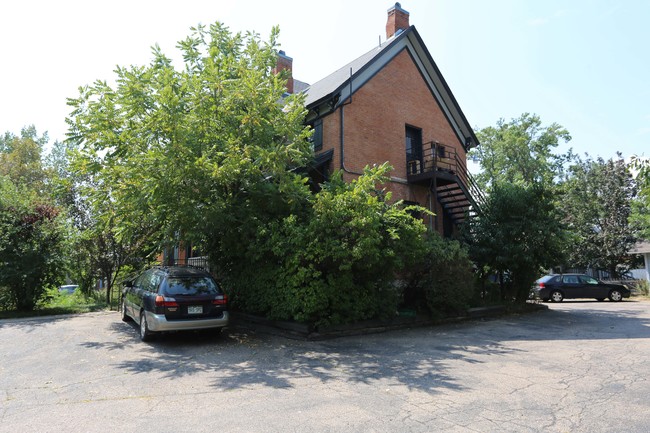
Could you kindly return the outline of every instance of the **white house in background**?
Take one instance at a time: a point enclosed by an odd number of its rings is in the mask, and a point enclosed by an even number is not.
[[[643,255],[644,259],[645,267],[644,271],[645,271],[643,279],[650,281],[650,241],[643,241],[638,243],[630,250],[629,254],[639,254]]]

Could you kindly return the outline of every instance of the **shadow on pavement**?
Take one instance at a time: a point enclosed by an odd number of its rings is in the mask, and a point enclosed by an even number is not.
[[[227,329],[220,337],[199,332],[166,334],[149,343],[140,343],[136,325],[117,321],[109,326],[120,340],[115,342],[85,342],[84,348],[111,351],[129,349],[133,359],[124,360],[112,365],[131,374],[151,374],[171,380],[194,375],[205,376],[213,388],[226,390],[260,386],[276,388],[294,388],[297,379],[314,379],[323,383],[341,381],[365,384],[380,382],[389,386],[400,385],[432,394],[447,390],[463,390],[468,388],[454,379],[449,362],[484,363],[487,356],[508,356],[524,350],[512,346],[513,341],[650,338],[650,320],[622,302],[615,311],[599,308],[584,310],[552,309],[531,314],[424,328],[402,330],[364,336],[345,337],[323,341],[301,341],[235,328]]]

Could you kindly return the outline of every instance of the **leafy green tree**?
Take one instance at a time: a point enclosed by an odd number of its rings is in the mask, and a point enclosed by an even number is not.
[[[550,267],[561,261],[561,253],[563,249],[564,231],[552,196],[547,189],[540,185],[524,185],[504,182],[493,186],[479,216],[470,220],[465,236],[470,248],[470,254],[474,262],[478,264],[483,278],[492,275],[498,275],[503,299],[521,302],[526,300],[531,286],[543,267]]]
[[[9,132],[5,133],[0,139],[0,174],[9,178],[14,184],[24,186],[39,193],[43,193],[47,177],[42,162],[43,146],[48,142],[47,133],[39,138],[35,126],[30,126],[22,129],[20,137]]]
[[[601,158],[593,159],[588,157],[584,160],[579,159],[570,167],[567,179],[563,185],[564,192],[561,204],[565,217],[565,221],[571,234],[568,261],[573,266],[605,270],[615,277],[625,271],[630,258],[627,253],[636,240],[635,228],[629,224],[633,200],[636,194],[636,186],[628,167],[619,154],[618,159],[611,159],[606,161]]]
[[[646,240],[650,240],[650,159],[645,159],[636,157],[632,159],[630,168],[636,173],[636,179],[638,190],[638,194],[632,203],[632,212],[630,216],[630,223],[638,234],[639,238]]]
[[[46,202],[24,186],[17,186],[6,176],[0,175],[0,287],[8,288],[13,306],[21,311],[31,311],[42,296],[48,286],[52,286],[62,281],[65,255],[66,229],[59,215],[59,210]]]
[[[273,29],[269,42],[262,42],[257,34],[231,34],[225,25],[216,23],[208,27],[200,26],[192,29],[192,34],[178,44],[183,56],[183,66],[177,70],[157,46],[153,50],[153,60],[146,66],[117,67],[115,88],[99,81],[80,89],[80,96],[68,102],[74,109],[68,120],[71,140],[80,148],[80,156],[76,164],[80,172],[97,179],[98,191],[88,198],[111,208],[104,218],[103,227],[113,226],[117,241],[122,242],[146,236],[146,241],[161,250],[169,243],[182,239],[197,245],[212,256],[233,264],[222,266],[224,272],[235,272],[247,256],[249,244],[267,222],[301,210],[309,193],[304,181],[293,169],[305,166],[312,156],[309,141],[310,130],[302,124],[305,114],[301,96],[290,96],[280,103],[285,92],[286,76],[273,74],[277,58],[277,29]]]
[[[568,131],[556,123],[543,127],[540,117],[534,114],[524,113],[520,117],[507,122],[502,119],[498,121],[496,127],[487,127],[476,132],[481,145],[471,150],[469,157],[475,160],[480,164],[481,172],[476,175],[476,180],[482,188],[487,190],[491,185],[507,182],[525,185],[540,184],[549,187],[562,172],[564,163],[573,157],[570,151],[564,155],[558,155],[553,152],[560,143],[570,141],[571,137]]]

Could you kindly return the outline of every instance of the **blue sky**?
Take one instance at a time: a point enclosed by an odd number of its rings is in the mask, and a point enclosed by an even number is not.
[[[495,125],[499,118],[511,119],[525,112],[538,113],[546,125],[556,121],[568,129],[574,139],[561,149],[610,158],[620,151],[626,157],[633,154],[650,156],[650,52],[649,0],[605,1],[601,0],[543,1],[511,0],[403,0],[400,5],[410,13],[410,22],[417,28],[471,124],[477,128]],[[76,97],[78,87],[98,79],[112,80],[114,65],[147,64],[151,58],[149,47],[158,42],[166,53],[174,58],[176,42],[189,34],[189,26],[221,20],[234,31],[254,30],[266,37],[273,25],[280,25],[282,47],[294,60],[294,77],[312,83],[377,45],[379,38],[385,39],[386,10],[395,3],[374,0],[317,2],[281,0],[229,1],[137,1],[114,0],[110,2],[24,0],[0,4],[0,57],[3,64],[0,83],[0,130],[18,133],[23,125],[33,124],[42,132],[48,130],[51,141],[65,138],[66,97]]]

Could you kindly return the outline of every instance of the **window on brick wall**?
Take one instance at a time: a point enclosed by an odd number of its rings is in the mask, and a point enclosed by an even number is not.
[[[405,130],[405,135],[406,157],[408,173],[411,174],[416,174],[421,172],[422,158],[422,133],[421,129],[412,126],[406,125]]]
[[[323,124],[322,119],[317,119],[314,123],[310,125],[314,131],[314,132],[311,138],[312,145],[315,152],[322,150],[323,144]]]

